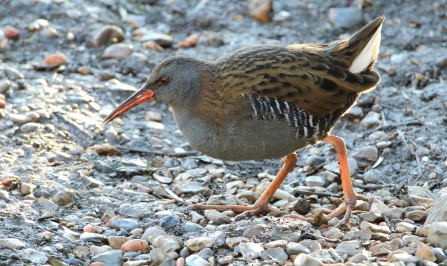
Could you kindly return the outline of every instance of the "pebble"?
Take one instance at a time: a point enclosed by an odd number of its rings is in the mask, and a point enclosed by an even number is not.
[[[346,240],[369,240],[372,238],[372,234],[371,230],[367,229],[363,229],[361,230],[354,230],[349,232],[344,235],[343,239]]]
[[[104,26],[97,30],[92,39],[94,47],[98,47],[102,45],[106,45],[110,43],[117,43],[122,42],[125,38],[123,31],[120,27],[113,25],[104,25]]]
[[[405,211],[403,209],[399,208],[389,208],[391,209],[384,210],[382,211],[382,215],[386,217],[391,220],[392,219],[402,219],[405,215]]]
[[[350,257],[351,257],[358,253],[361,249],[362,248],[361,241],[357,240],[353,240],[349,241],[346,241],[342,242],[336,247],[335,251],[341,256],[346,255]]]
[[[420,210],[417,210],[408,212],[405,214],[406,218],[407,218],[416,222],[424,222],[426,219],[428,215],[428,212],[426,211]]]
[[[81,241],[88,242],[103,242],[103,243],[107,242],[107,236],[101,234],[95,233],[94,233],[85,232],[81,234],[79,238]]]
[[[431,249],[434,254],[436,258],[435,262],[438,263],[440,263],[446,260],[447,259],[447,255],[443,249],[441,248],[435,248]]]
[[[165,253],[175,252],[181,249],[181,247],[182,249],[184,244],[182,240],[177,237],[173,235],[161,235],[155,239],[152,243],[155,248],[161,248]]]
[[[110,144],[106,143],[104,144],[98,144],[93,146],[93,148],[98,155],[116,156],[120,155],[120,153],[118,149]]]
[[[380,118],[380,114],[372,111],[370,111],[362,120],[360,123],[360,125],[364,126],[365,128],[369,128],[377,126],[379,126],[381,122]]]
[[[323,234],[326,238],[335,239],[341,239],[344,235],[344,234],[339,228],[333,227],[331,229],[323,233],[325,234]]]
[[[334,260],[328,250],[324,249],[320,249],[320,250],[315,251],[310,254],[308,254],[312,257],[317,259],[322,262],[326,264],[330,264],[334,263]]]
[[[417,246],[415,256],[422,258],[429,261],[436,261],[436,257],[434,253],[427,244],[424,243],[420,241],[418,243],[417,241]]]
[[[383,221],[384,220],[382,214],[383,213],[379,210],[370,210],[369,212],[358,214],[358,216],[359,218],[368,222],[374,223],[378,223]]]
[[[64,190],[60,190],[52,197],[52,201],[58,205],[59,206],[66,206],[72,203],[74,195],[74,193],[69,191]]]
[[[197,254],[193,254],[193,255],[188,256],[185,260],[187,266],[213,266],[213,264],[212,264],[198,255]]]
[[[428,215],[425,221],[425,225],[428,225],[437,222],[447,221],[447,211],[445,206],[447,206],[447,188],[442,188],[437,194],[434,200],[432,207],[428,210]]]
[[[25,248],[25,242],[24,244],[21,240],[14,238],[0,238],[0,246],[1,246],[8,249],[15,250],[20,250],[24,248]]]
[[[121,250],[126,251],[139,251],[143,253],[146,253],[149,248],[149,244],[144,240],[138,239],[132,239],[127,241],[126,237],[115,236],[117,237],[112,237],[108,237],[110,246],[115,249],[117,249],[121,248]],[[117,243],[116,247],[114,247],[110,241],[111,238]]]
[[[272,241],[265,244],[263,246],[265,249],[281,247],[285,247],[286,246],[288,242],[285,240],[275,240],[277,241]]]
[[[319,260],[308,255],[303,253],[301,253],[295,258],[294,262],[294,266],[323,266],[323,263]]]
[[[185,246],[190,250],[194,252],[198,251],[204,248],[211,248],[214,244],[215,243],[214,239],[207,237],[197,237],[199,238],[190,239],[185,242]]]
[[[353,106],[347,111],[346,116],[350,118],[355,119],[363,118],[364,116],[363,109],[361,107],[357,106]]]
[[[271,22],[273,9],[272,0],[254,0],[249,2],[247,9],[250,16],[251,17],[256,20],[262,23],[266,23]]]
[[[374,233],[381,233],[390,234],[391,232],[389,227],[385,225],[378,225],[372,224],[366,221],[362,221],[360,224],[360,228],[363,229],[368,229],[372,231]]]
[[[362,23],[363,21],[363,16],[362,12],[359,8],[355,7],[338,7],[334,8],[330,8],[329,10],[328,17],[331,24],[335,27],[341,29],[349,29]]]
[[[249,242],[243,242],[239,244],[239,248],[242,255],[244,259],[251,260],[259,258],[264,251],[264,249],[261,244]]]
[[[358,162],[359,160],[361,161],[365,160],[370,163],[374,163],[378,158],[378,150],[376,147],[372,146],[365,146],[367,147],[363,147],[356,151],[353,155],[357,160]]]
[[[134,48],[132,44],[119,43],[117,44],[113,44],[106,48],[103,53],[102,56],[103,59],[112,59],[110,58],[117,59],[123,59],[127,57],[132,53]]]
[[[379,184],[383,182],[383,176],[382,171],[376,170],[378,169],[371,169],[369,170],[363,174],[363,180],[365,183],[372,184]]]
[[[113,219],[111,222],[110,226],[113,228],[123,229],[129,231],[130,231],[136,228],[140,227],[138,222],[136,220],[132,219],[129,219],[124,218],[120,219]]]
[[[104,252],[92,257],[92,262],[101,262],[108,266],[122,266],[123,262],[122,259],[122,255],[121,250],[110,250],[112,251],[108,251]]]
[[[161,227],[166,229],[171,228],[175,226],[180,223],[179,219],[177,217],[173,216],[167,216],[160,219],[159,224]]]
[[[40,116],[38,113],[34,112],[30,112],[26,114],[10,114],[9,117],[10,121],[11,121],[15,124],[21,125],[27,123],[32,122],[36,122],[39,120]]]
[[[349,157],[348,156],[348,161],[349,171],[351,176],[355,175],[358,169],[358,164],[355,158]],[[339,165],[337,160],[336,160],[331,163],[324,166],[323,168],[326,170],[330,171],[339,175],[340,173]]]
[[[167,47],[172,45],[173,41],[173,37],[169,35],[151,30],[143,27],[136,30],[135,33],[137,36],[138,41],[143,42],[153,41],[163,47]]]
[[[47,54],[44,58],[45,63],[48,65],[62,65],[66,63],[67,59],[67,57],[62,53],[54,53],[50,54]]]
[[[40,252],[36,250],[31,248],[28,248],[21,251],[20,254],[21,257],[30,261],[36,264],[43,264],[47,262],[48,260],[47,256],[44,252]]]
[[[229,248],[230,247],[232,249],[239,245],[242,242],[248,242],[249,240],[249,238],[240,236],[242,237],[227,237],[225,241]]]
[[[267,260],[274,260],[283,261],[287,260],[288,256],[282,248],[278,247],[274,248],[269,248],[263,252],[262,251],[261,257],[262,259]]]
[[[0,94],[2,94],[6,92],[7,92],[11,85],[11,82],[7,79],[3,79],[1,80],[0,81]]]
[[[442,221],[444,222],[433,222],[430,227],[429,230],[427,238],[427,242],[434,245],[435,246],[447,249],[447,222]]]
[[[307,186],[312,187],[325,187],[327,183],[327,181],[326,177],[322,176],[307,176],[305,180]]]
[[[8,39],[15,40],[19,39],[20,35],[20,30],[14,27],[10,26],[6,26],[3,30],[4,36]]]
[[[227,224],[231,222],[231,218],[218,211],[210,209],[204,211],[204,214],[207,219],[215,225]]]

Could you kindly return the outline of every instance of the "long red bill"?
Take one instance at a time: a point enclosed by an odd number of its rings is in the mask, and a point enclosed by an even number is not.
[[[122,103],[116,108],[104,119],[103,123],[106,124],[112,121],[116,118],[133,108],[139,105],[155,99],[153,97],[154,93],[153,91],[146,88],[146,84],[144,86]]]

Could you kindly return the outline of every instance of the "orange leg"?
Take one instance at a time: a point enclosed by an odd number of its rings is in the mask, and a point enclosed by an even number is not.
[[[284,164],[272,182],[253,205],[212,205],[196,204],[188,206],[191,209],[199,210],[210,209],[218,210],[219,211],[232,210],[236,212],[243,213],[235,217],[238,219],[244,217],[253,215],[257,215],[263,212],[268,206],[270,200],[274,194],[286,177],[288,173],[292,170],[297,161],[297,157],[295,153],[292,153],[282,158],[281,163]]]
[[[329,217],[332,218],[345,213],[343,219],[334,227],[339,227],[348,221],[350,215],[356,204],[357,196],[354,191],[351,180],[350,175],[347,159],[347,153],[345,143],[343,139],[339,137],[330,135],[321,140],[332,144],[338,156],[342,186],[344,197],[345,204],[340,205],[340,206],[329,214]]]

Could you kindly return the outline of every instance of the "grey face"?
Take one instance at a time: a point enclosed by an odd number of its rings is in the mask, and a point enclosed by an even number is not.
[[[187,99],[194,99],[198,92],[200,86],[198,77],[197,66],[196,67],[198,61],[187,57],[172,57],[162,62],[156,66],[146,82],[146,88],[154,91],[154,99],[165,102],[174,107],[191,102]]]

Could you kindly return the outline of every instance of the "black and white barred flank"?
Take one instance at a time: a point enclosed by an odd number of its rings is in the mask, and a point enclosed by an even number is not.
[[[312,116],[306,111],[298,108],[295,103],[293,103],[282,101],[277,98],[261,97],[256,94],[244,94],[243,97],[249,97],[253,110],[252,118],[259,120],[286,120],[289,126],[297,128],[295,138],[305,137],[312,139],[318,139],[324,137],[332,128],[336,121],[347,109],[340,109],[324,117],[320,118]]]

